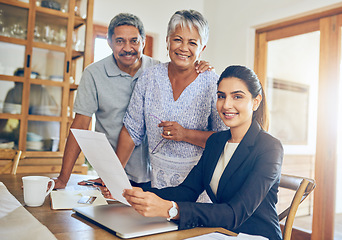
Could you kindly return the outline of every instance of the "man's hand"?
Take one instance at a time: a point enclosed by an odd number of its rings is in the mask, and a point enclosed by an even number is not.
[[[78,181],[78,185],[89,185],[90,182],[94,182],[99,183],[102,185],[104,185],[104,184],[101,178],[96,178],[98,179],[92,179],[86,180],[79,182]]]
[[[67,181],[64,181],[59,178],[54,178],[53,181],[54,179],[55,183],[54,189],[64,189],[66,187],[67,183]]]

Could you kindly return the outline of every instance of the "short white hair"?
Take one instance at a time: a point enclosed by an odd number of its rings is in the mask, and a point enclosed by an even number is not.
[[[168,39],[172,33],[173,34],[176,29],[176,27],[180,25],[182,27],[189,27],[190,31],[194,26],[196,28],[200,36],[202,46],[204,46],[207,44],[209,36],[209,26],[208,21],[204,18],[202,14],[194,10],[182,10],[175,12],[175,13],[171,18],[168,24],[167,35]]]

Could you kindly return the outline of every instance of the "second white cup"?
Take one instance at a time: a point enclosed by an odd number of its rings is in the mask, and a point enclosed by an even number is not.
[[[22,177],[23,185],[24,197],[24,201],[27,206],[31,207],[35,207],[42,206],[45,200],[45,198],[53,189],[55,185],[55,184],[54,180],[50,179],[49,177],[43,176],[24,176],[26,177]],[[49,182],[51,182],[51,186],[47,190]]]

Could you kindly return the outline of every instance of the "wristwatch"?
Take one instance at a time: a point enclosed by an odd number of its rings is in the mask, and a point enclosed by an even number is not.
[[[177,216],[178,212],[176,205],[174,201],[171,201],[173,206],[169,209],[168,214],[169,212],[169,218],[166,219],[169,221],[176,216]]]

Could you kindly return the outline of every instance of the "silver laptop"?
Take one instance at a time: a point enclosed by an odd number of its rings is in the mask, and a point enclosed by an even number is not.
[[[113,204],[97,206],[83,207],[72,208],[76,213],[81,216],[89,219],[101,225],[110,230],[114,231],[116,235],[122,238],[131,238],[160,233],[177,230],[179,226],[173,222],[168,222],[165,218],[157,217],[145,217],[136,212],[132,207],[119,203],[117,204]]]

